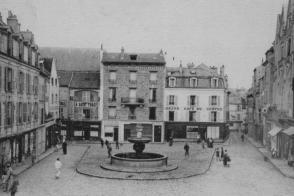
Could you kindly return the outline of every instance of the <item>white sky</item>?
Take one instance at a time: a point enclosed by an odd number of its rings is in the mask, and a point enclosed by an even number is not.
[[[285,0],[0,0],[0,11],[5,22],[8,9],[16,14],[23,30],[28,29],[32,30],[35,35],[36,42],[40,46],[69,47],[100,48],[101,42],[107,51],[118,52],[123,45],[126,52],[159,52],[161,48],[166,51],[169,57],[175,57],[176,62],[182,60],[183,64],[193,62],[197,65],[202,62],[210,66],[218,66],[225,65],[225,71],[229,77],[230,88],[241,87],[250,87],[254,67],[259,66],[265,52],[271,45],[274,39],[277,17]],[[173,66],[169,62],[167,66]]]

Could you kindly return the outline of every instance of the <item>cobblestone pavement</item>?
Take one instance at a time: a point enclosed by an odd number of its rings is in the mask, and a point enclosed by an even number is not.
[[[68,150],[69,154],[65,156],[55,153],[38,164],[20,175],[20,183],[18,196],[24,196],[69,195],[103,195],[107,196],[118,195],[182,195],[199,195],[210,196],[214,195],[237,196],[256,196],[261,196],[265,195],[276,196],[282,196],[293,195],[294,191],[294,180],[287,178],[282,175],[269,163],[264,161],[262,155],[252,146],[248,143],[242,143],[237,135],[232,134],[230,140],[230,145],[225,147],[228,151],[232,159],[230,168],[224,168],[220,162],[214,161],[210,170],[204,175],[178,180],[156,181],[135,181],[113,180],[93,178],[77,174],[74,169],[77,164],[80,157],[86,148],[79,146],[70,146]],[[64,164],[60,180],[54,180],[54,161],[58,155]]]

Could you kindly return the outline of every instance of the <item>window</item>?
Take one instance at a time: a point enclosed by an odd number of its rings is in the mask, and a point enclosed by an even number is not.
[[[34,91],[33,89],[34,95],[38,95],[38,84],[39,86],[38,82],[39,83],[37,75],[36,77],[35,75],[33,84],[34,88]]]
[[[190,104],[191,106],[195,106],[196,104],[196,96],[195,95],[191,95],[190,98]]]
[[[171,105],[175,105],[175,95],[169,95],[168,104]]]
[[[24,54],[24,60],[27,64],[28,62],[28,47],[26,46],[24,46],[24,52],[23,50]]]
[[[189,121],[191,122],[195,122],[196,120],[196,111],[189,111]]]
[[[58,104],[58,96],[59,95],[55,94],[55,103]]]
[[[210,121],[211,119],[211,122],[217,122],[217,112],[215,111],[211,111],[210,115],[211,117]]]
[[[1,34],[0,33],[1,38],[0,36],[0,51],[7,54],[7,48],[8,40],[7,35]]]
[[[137,55],[130,55],[130,59],[133,60],[137,60]]]
[[[35,102],[34,107],[34,119],[37,120],[38,118],[38,104],[39,103]]]
[[[291,39],[288,40],[287,49],[287,56],[289,56],[291,52]]]
[[[129,119],[136,119],[135,111],[135,107],[130,107],[129,110]]]
[[[169,79],[169,87],[175,87],[176,85],[176,78],[172,77],[170,78]]]
[[[116,79],[116,71],[110,71],[110,81],[115,81]]]
[[[191,78],[190,81],[190,87],[197,87],[197,78]]]
[[[12,102],[7,102],[7,104],[5,104],[5,111],[6,109],[5,115],[6,113],[5,118],[5,125],[12,125],[13,121],[13,117],[12,106]]]
[[[18,88],[19,86],[18,91],[18,93],[23,94],[24,90],[24,82],[25,78],[24,73],[20,71],[19,74],[19,81]]]
[[[210,96],[210,105],[214,106],[218,105],[217,102],[217,96]]]
[[[5,90],[8,92],[12,92],[13,86],[13,70],[10,68],[6,67],[5,70]]]
[[[112,102],[116,101],[116,88],[109,88],[109,101]]]
[[[150,81],[153,82],[157,81],[157,72],[150,72]]]
[[[237,120],[241,120],[241,118],[240,114],[237,114]]]
[[[19,42],[17,40],[13,40],[13,57],[18,58],[19,58]]]
[[[23,106],[21,102],[19,102],[19,103],[18,107],[19,105],[18,110],[18,122],[21,123],[22,123],[23,117],[22,119],[23,111]]]
[[[57,86],[57,77],[55,80],[55,86]]]
[[[212,78],[211,81],[211,87],[213,88],[218,87],[218,79],[216,78]]]
[[[31,82],[31,79],[30,74],[26,74],[26,93],[29,94],[31,93],[31,84],[30,86]]]
[[[130,71],[130,82],[135,82],[137,79],[137,72],[135,71]]]
[[[32,66],[35,66],[36,62],[36,55],[34,51],[32,51],[32,55],[31,62]]]
[[[85,102],[90,102],[90,92],[88,91],[82,91],[82,101]]]
[[[151,88],[150,91],[150,98],[149,96],[150,102],[156,102],[156,89],[155,88]]]
[[[63,108],[60,108],[60,117],[63,118],[64,118],[64,112]]]
[[[108,114],[109,119],[115,119],[116,117],[116,107],[115,106],[111,106],[107,109],[109,109],[109,116]]]
[[[32,104],[30,103],[28,103],[28,110],[27,114],[28,118],[28,122],[32,121],[31,120],[31,114],[32,110],[31,112]]]
[[[51,78],[51,86],[55,85],[54,84],[54,80],[55,79]]]
[[[156,107],[150,107],[149,110],[149,120],[156,120]]]
[[[54,102],[54,95],[52,93],[51,98],[51,104],[55,103]]]
[[[174,118],[175,114],[174,113],[176,112],[172,111],[169,111],[169,121],[174,121]]]
[[[136,99],[136,88],[130,88],[129,91],[129,97],[131,101],[135,101]]]
[[[83,109],[83,117],[86,119],[90,119],[90,109]]]
[[[23,122],[26,122],[27,120],[27,103],[23,103],[23,113],[22,118],[23,116]]]

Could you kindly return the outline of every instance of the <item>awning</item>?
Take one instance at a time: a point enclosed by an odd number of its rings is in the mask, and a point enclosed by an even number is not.
[[[290,127],[286,129],[282,132],[285,133],[287,135],[291,136],[294,135],[294,127]]]
[[[276,136],[278,132],[279,133],[282,129],[278,127],[276,127],[272,129],[267,133],[272,136]]]

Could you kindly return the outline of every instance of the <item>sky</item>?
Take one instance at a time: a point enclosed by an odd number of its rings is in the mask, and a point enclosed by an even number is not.
[[[178,66],[181,61],[183,65],[192,62],[196,65],[203,63],[209,66],[218,66],[225,65],[225,73],[229,76],[229,88],[250,88],[252,81],[253,69],[260,65],[265,52],[270,48],[274,40],[276,28],[277,17],[288,0],[147,0],[37,0],[0,0],[0,11],[5,22],[9,10],[16,14],[23,30],[29,29],[34,32],[36,43],[41,47],[100,48],[101,44],[107,52],[119,52],[122,46],[128,52],[159,52],[162,48],[167,54],[167,66]],[[175,61],[170,61],[174,57]]]

